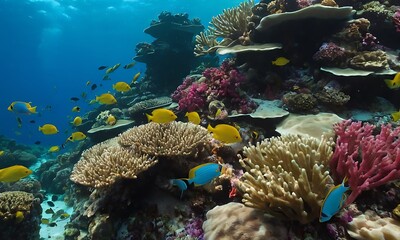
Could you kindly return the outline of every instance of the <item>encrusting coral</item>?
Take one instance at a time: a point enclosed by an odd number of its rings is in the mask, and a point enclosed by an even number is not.
[[[333,154],[332,147],[334,142],[323,137],[320,141],[313,137],[294,135],[289,134],[264,140],[255,146],[245,147],[243,151],[246,158],[241,158],[240,163],[246,170],[242,178],[237,185],[238,189],[244,193],[242,201],[248,206],[260,209],[274,216],[298,221],[303,224],[309,223],[319,217],[321,206],[324,198],[330,185],[333,181],[328,172],[328,162]]]
[[[75,182],[87,186],[91,186],[97,188],[104,187],[113,184],[118,178],[125,178],[136,179],[138,174],[146,170],[157,163],[157,160],[143,153],[132,147],[123,147],[118,144],[117,138],[114,138],[98,144],[84,151],[79,162],[74,167],[70,179]]]
[[[204,127],[190,123],[177,122],[173,122],[165,124],[160,124],[151,122],[147,124],[132,128],[119,136],[119,143],[123,146],[134,146],[142,152],[157,156],[164,156],[168,157],[181,156],[195,156],[204,146],[208,144],[212,137]]]

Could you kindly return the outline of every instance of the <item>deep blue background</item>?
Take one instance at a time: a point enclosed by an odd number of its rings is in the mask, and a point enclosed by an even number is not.
[[[97,67],[101,65],[111,66],[119,62],[123,65],[131,62],[136,44],[143,41],[152,42],[152,37],[143,33],[144,29],[148,27],[152,19],[156,19],[161,11],[169,11],[173,13],[188,13],[190,18],[199,17],[204,25],[225,8],[236,6],[242,1],[234,0],[176,0],[172,1],[164,0],[69,0],[65,1],[45,0],[0,0],[0,21],[1,25],[0,50],[1,85],[0,90],[0,134],[15,139],[21,143],[32,144],[36,141],[41,141],[44,146],[56,145],[62,143],[71,133],[72,129],[69,123],[76,114],[71,112],[72,107],[78,105],[70,100],[73,96],[80,97],[82,92],[88,93],[88,99],[93,99],[95,95],[111,90],[111,84],[116,81],[125,81],[129,82],[137,71],[145,72],[145,65],[139,64],[129,70],[120,69],[112,75],[114,81],[101,81],[105,71],[98,71]],[[23,123],[22,128],[18,128],[15,114],[6,110],[8,106],[12,101],[27,101],[38,107],[39,114],[31,116],[21,116]],[[60,131],[59,135],[45,136],[38,131],[38,126],[46,123],[56,124]],[[105,85],[93,92],[85,84],[89,80],[93,83]],[[82,109],[80,115],[94,107],[80,101],[78,104]],[[47,105],[51,106],[51,110],[44,110]],[[37,123],[29,123],[33,118]]]

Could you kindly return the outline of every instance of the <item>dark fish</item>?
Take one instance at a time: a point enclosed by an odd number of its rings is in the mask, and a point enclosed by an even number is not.
[[[51,199],[53,200],[51,201],[57,201],[58,200],[58,196],[57,195],[53,195]]]
[[[54,214],[54,210],[51,208],[47,209],[45,211],[46,214]]]
[[[107,75],[106,74],[103,78],[103,80],[111,80],[111,78]]]
[[[49,227],[54,227],[58,225],[54,222],[48,224]]]
[[[18,128],[21,128],[22,126],[22,119],[19,117],[16,118],[18,123]]]
[[[74,102],[81,100],[79,98],[75,97],[74,97],[69,98],[73,101],[76,101]]]
[[[91,87],[91,90],[95,90],[97,87],[96,83],[95,85],[94,83]]]
[[[36,123],[36,122],[37,121],[33,120],[28,121],[33,124]]]
[[[54,207],[56,205],[51,201],[47,201],[47,203],[50,207]]]
[[[108,67],[106,66],[101,66],[97,68],[99,69],[97,70],[103,70]]]
[[[39,145],[41,144],[41,141],[38,141],[34,142],[34,144]]]

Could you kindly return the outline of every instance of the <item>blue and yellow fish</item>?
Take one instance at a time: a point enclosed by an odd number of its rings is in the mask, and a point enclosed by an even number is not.
[[[191,169],[189,172],[189,178],[187,181],[189,185],[193,183],[194,183],[194,186],[199,186],[204,185],[211,182],[216,177],[220,176],[223,167],[219,164],[215,163],[205,163]]]
[[[346,197],[345,192],[350,188],[345,186],[345,182],[347,182],[347,177],[345,177],[342,182],[342,183],[338,185],[331,188],[328,193],[322,205],[321,210],[319,221],[321,222],[325,222],[330,220],[334,215],[338,213],[344,204],[345,200],[346,202]]]
[[[36,110],[37,107],[36,106],[34,107],[31,106],[31,103],[19,101],[14,101],[16,102],[11,103],[9,107],[8,106],[8,110],[14,112],[14,113],[23,114],[33,114],[37,113]]]

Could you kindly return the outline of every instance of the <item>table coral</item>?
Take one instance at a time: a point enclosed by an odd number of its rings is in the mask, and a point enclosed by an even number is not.
[[[294,135],[285,135],[281,137],[274,137],[263,141],[255,146],[245,147],[243,151],[246,158],[241,158],[240,163],[246,170],[242,178],[237,185],[239,190],[244,193],[242,200],[246,206],[257,208],[277,217],[285,219],[295,220],[303,224],[308,223],[318,218],[323,200],[332,181],[328,171],[328,162],[332,155],[332,151],[333,141],[323,138],[320,141],[313,137]]]
[[[351,192],[346,201],[346,205],[352,203],[362,192],[379,186],[400,178],[400,141],[398,137],[400,134],[400,126],[392,130],[391,125],[382,125],[380,128],[380,133],[376,135],[373,134],[374,126],[370,124],[363,124],[360,122],[351,122],[351,120],[347,120],[335,125],[334,129],[337,136],[335,151],[330,164],[330,168],[333,176],[336,182],[341,182],[344,177],[347,177]]]

